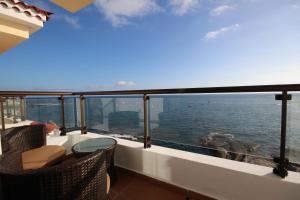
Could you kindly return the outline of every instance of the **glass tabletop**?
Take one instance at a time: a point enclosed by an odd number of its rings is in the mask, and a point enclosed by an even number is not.
[[[80,153],[88,153],[93,152],[100,149],[101,150],[105,150],[110,148],[114,145],[116,144],[116,140],[115,140],[111,138],[96,138],[94,139],[89,139],[78,143],[73,146],[73,151]]]

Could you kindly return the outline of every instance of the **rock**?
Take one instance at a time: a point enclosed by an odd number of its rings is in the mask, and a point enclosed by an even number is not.
[[[275,167],[275,163],[271,160],[273,159],[262,158],[256,157],[250,156],[252,157],[248,157],[246,162],[249,163],[259,165],[270,167]]]
[[[226,149],[221,147],[217,147],[215,152],[214,155],[214,156],[227,159],[231,159],[231,156]]]
[[[199,143],[201,146],[211,148],[217,150],[213,154],[218,157],[225,158],[229,158],[233,160],[242,161],[244,160],[247,153],[255,151],[260,146],[257,144],[255,144],[238,140],[235,140],[233,135],[229,134],[210,133],[210,134],[199,139]]]
[[[122,139],[133,140],[131,141],[136,141],[139,139],[135,137],[130,135],[118,134],[105,134],[108,136],[114,137]]]

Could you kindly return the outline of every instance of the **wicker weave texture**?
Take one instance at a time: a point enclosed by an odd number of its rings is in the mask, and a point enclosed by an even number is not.
[[[37,170],[27,171],[15,174],[10,173],[0,172],[0,178],[2,185],[3,194],[2,199],[12,200],[19,199],[30,199],[53,200],[102,200],[107,199],[106,188],[106,163],[105,154],[99,151],[97,152],[87,155],[67,165],[62,164],[52,167]]]
[[[46,130],[44,125],[27,125],[29,126],[24,126],[11,128],[4,131],[1,135],[1,142],[2,150],[3,154],[4,154],[15,151],[24,151],[40,147],[46,144]]]
[[[106,160],[108,175],[109,173],[112,183],[112,184],[116,181],[117,177],[116,171],[114,165],[114,158],[115,150],[117,145],[117,141],[114,139],[110,138],[113,140],[114,140],[114,144],[112,145],[108,148],[104,150],[100,149],[106,154]],[[92,153],[90,152],[84,152],[76,151],[73,145],[72,150],[72,151],[75,155],[79,156],[83,156]]]

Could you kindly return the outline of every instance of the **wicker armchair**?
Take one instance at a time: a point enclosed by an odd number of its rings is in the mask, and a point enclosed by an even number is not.
[[[10,152],[19,151],[25,151],[31,149],[40,147],[46,144],[46,130],[44,125],[30,125],[26,126],[16,127],[8,129],[1,133],[1,139],[2,153],[5,154]]]
[[[116,182],[117,178],[117,174],[115,168],[114,160],[115,150],[117,145],[117,141],[116,140],[111,138],[116,143],[109,148],[105,149],[106,159],[107,171],[111,179],[111,183],[114,184]],[[72,148],[72,152],[78,156],[80,157],[86,155],[91,153],[89,152],[79,152],[75,150],[74,145]]]
[[[15,171],[9,167],[5,169],[2,165],[0,172],[0,183],[2,183],[2,198],[0,195],[0,199],[11,200],[28,199],[51,200],[102,200],[107,199],[106,188],[107,187],[106,182],[106,163],[105,154],[100,151],[96,151],[96,152],[67,163],[37,170],[25,171]],[[15,160],[18,162],[19,158]]]

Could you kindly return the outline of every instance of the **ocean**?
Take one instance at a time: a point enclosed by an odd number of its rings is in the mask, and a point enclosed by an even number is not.
[[[149,133],[152,139],[152,143],[173,148],[183,149],[189,151],[208,154],[205,148],[236,152],[241,152],[260,157],[272,158],[279,155],[281,114],[281,101],[275,101],[275,94],[269,93],[258,93],[254,94],[224,94],[178,95],[151,95],[148,108],[149,112]],[[143,135],[143,100],[141,96],[107,96],[103,97],[87,97],[85,104],[86,124],[89,129],[106,134],[114,134],[121,137],[139,140]],[[288,102],[287,141],[287,157],[294,162],[300,163],[300,94],[295,93],[292,100]],[[61,126],[60,111],[60,103],[58,98],[26,98],[26,118],[32,120],[44,122],[52,121]],[[79,100],[72,97],[65,99],[66,127],[68,128],[80,127]]]

